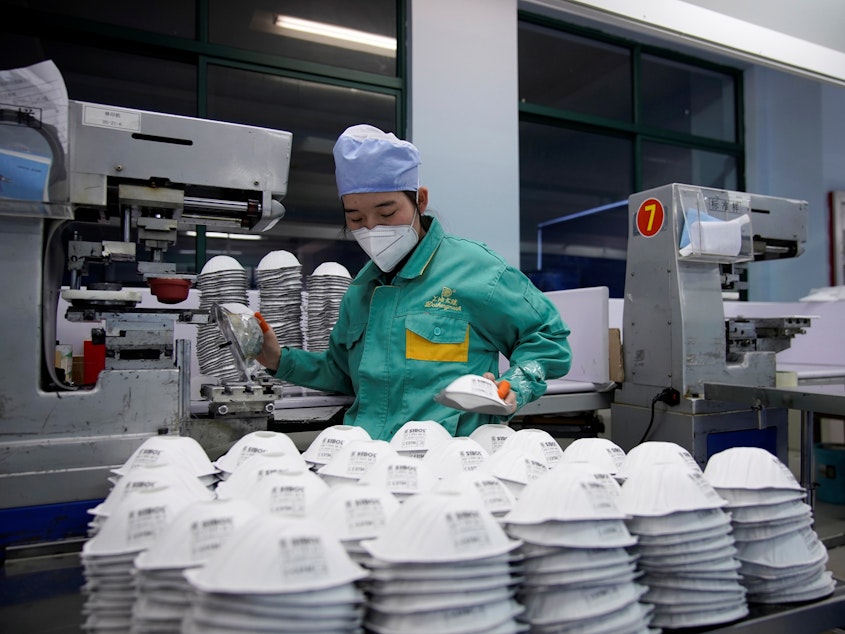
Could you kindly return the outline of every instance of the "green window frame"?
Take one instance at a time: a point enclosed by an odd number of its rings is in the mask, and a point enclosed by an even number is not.
[[[737,190],[745,189],[744,101],[741,70],[643,43],[524,11],[518,13],[520,38],[536,35],[570,39],[575,42],[570,50],[581,44],[596,46],[597,56],[607,54],[605,49],[612,48],[628,57],[629,104],[601,105],[604,112],[625,113],[618,116],[601,116],[589,113],[589,100],[573,100],[581,111],[539,103],[522,94],[542,95],[537,82],[553,85],[557,76],[560,81],[575,82],[582,69],[567,68],[567,59],[558,59],[524,68],[521,60],[520,76],[530,73],[532,85],[520,89],[519,114],[521,130],[531,130],[535,140],[537,126],[548,126],[551,137],[566,129],[574,135],[594,134],[598,138],[626,139],[630,142],[629,173],[622,179],[633,187],[626,195],[665,183],[652,183],[645,159],[657,148],[669,155],[680,152],[694,158],[696,164],[716,165],[710,171],[717,171],[720,156],[733,168],[727,181]],[[554,271],[554,266],[573,267],[582,271],[591,268],[590,263],[570,257],[547,258],[548,267],[541,264],[544,250],[551,254],[577,252],[579,245],[566,245],[567,236],[590,231],[582,221],[568,222],[568,218],[622,200],[618,177],[615,186],[615,200],[596,198],[595,204],[568,208],[563,195],[546,207],[560,210],[553,219],[552,212],[533,209],[530,201],[541,197],[530,190],[530,176],[538,171],[527,166],[521,174],[521,267],[543,291],[593,285],[611,286],[611,296],[620,296],[624,283],[624,261],[619,263],[618,241],[614,241],[612,250],[622,271],[605,282],[595,277],[587,278],[571,271]],[[707,79],[708,74],[723,80],[732,96],[719,112],[729,133],[711,134],[674,129],[648,122],[645,68],[650,71],[656,64],[683,66]],[[627,227],[615,227],[619,222],[627,222],[627,213],[618,208],[599,211],[606,226],[614,226],[612,234],[627,233]],[[524,162],[540,159],[520,132],[520,153]],[[552,94],[549,103],[567,102],[566,95]],[[535,41],[527,42],[535,56],[542,50]],[[558,219],[562,222],[544,233],[537,227],[554,224]],[[543,192],[548,199],[555,193]],[[566,186],[552,183],[551,188]],[[591,263],[603,263],[600,257]]]

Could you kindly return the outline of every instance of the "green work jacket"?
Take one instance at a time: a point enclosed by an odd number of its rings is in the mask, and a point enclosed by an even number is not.
[[[527,277],[481,243],[445,234],[439,222],[434,218],[426,234],[391,281],[370,261],[353,280],[343,299],[327,351],[314,352],[284,347],[276,377],[294,384],[319,390],[355,396],[343,422],[363,427],[373,439],[389,440],[406,421],[437,420],[454,436],[467,436],[481,424],[503,422],[499,417],[458,411],[434,402],[434,395],[462,374],[499,373],[499,352],[510,360],[510,368],[500,377],[509,381],[517,396],[517,409],[545,393],[547,378],[558,378],[568,373],[571,362],[568,328],[555,307]]]

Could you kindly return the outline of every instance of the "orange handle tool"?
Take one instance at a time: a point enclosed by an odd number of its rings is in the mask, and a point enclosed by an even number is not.
[[[498,397],[504,400],[510,390],[510,384],[507,380],[502,380],[498,385]]]
[[[267,332],[272,329],[263,317],[260,312],[255,312],[255,316],[259,323],[259,324],[263,334]]]

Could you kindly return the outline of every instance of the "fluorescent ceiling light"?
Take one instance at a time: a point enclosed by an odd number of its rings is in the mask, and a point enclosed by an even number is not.
[[[264,238],[260,235],[248,234],[239,234],[215,232],[210,231],[205,233],[206,238],[213,239],[222,239],[245,240],[252,241],[261,240]],[[196,237],[196,231],[190,230],[185,232],[186,235],[190,237]]]
[[[289,36],[324,44],[386,56],[396,56],[396,39],[371,33],[324,23],[279,14],[275,16],[275,25]]]

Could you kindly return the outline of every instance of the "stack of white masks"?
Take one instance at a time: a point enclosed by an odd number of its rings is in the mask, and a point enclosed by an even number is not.
[[[172,435],[161,435],[147,438],[120,467],[111,470],[114,475],[108,479],[114,485],[107,498],[112,498],[108,504],[103,503],[87,511],[94,516],[89,526],[89,536],[95,535],[108,512],[111,504],[125,495],[127,491],[162,486],[177,486],[184,485],[194,489],[197,483],[213,495],[214,488],[219,480],[219,472],[210,460],[201,445],[194,438]],[[132,478],[128,481],[121,483],[124,478]],[[198,499],[202,499],[201,495],[197,493]]]
[[[813,529],[812,508],[804,502],[805,492],[788,468],[778,458],[760,447],[735,447],[713,455],[705,468],[704,476],[722,497],[727,500],[741,568],[742,583],[748,590],[748,601],[758,603],[787,603],[814,600],[830,595],[836,586],[831,573],[825,569],[828,558],[827,550]]]
[[[278,517],[301,518],[308,516],[318,499],[328,491],[329,487],[321,478],[308,469],[276,469],[263,472],[259,469],[253,472],[257,477],[253,485],[245,490],[239,490],[242,482],[238,481],[238,489],[228,486],[218,494],[220,498],[241,499],[252,504],[264,513]],[[231,480],[220,485],[229,484]],[[251,459],[258,461],[259,457]]]
[[[111,470],[118,479],[128,474],[134,469],[147,466],[168,464],[182,467],[198,479],[205,486],[211,487],[215,486],[219,478],[219,471],[213,464],[198,441],[190,437],[174,435],[160,435],[147,438],[119,468]]]
[[[164,463],[145,466],[137,466],[118,479],[103,502],[88,511],[93,517],[89,525],[89,537],[93,537],[115,509],[125,497],[139,491],[154,489],[168,486],[185,489],[186,493],[198,500],[212,500],[215,495],[212,489],[202,484],[200,480],[184,467],[173,463]]]
[[[329,527],[342,544],[349,555],[356,563],[366,565],[370,558],[360,544],[361,540],[378,538],[388,521],[399,508],[400,503],[383,485],[365,484],[359,481],[352,484],[342,485],[332,488],[317,500],[309,515],[323,526]]]
[[[370,576],[367,589],[370,596],[365,624],[366,630],[380,634],[512,634],[521,630],[514,619],[523,609],[515,602],[510,552],[519,546],[519,542],[510,540],[479,498],[473,494],[441,493],[423,493],[408,499],[391,518],[378,538],[361,543],[372,558]]]
[[[660,462],[684,464],[694,470],[701,470],[692,455],[685,449],[676,443],[664,441],[647,441],[630,449],[624,456],[618,467],[618,471],[615,476],[618,481],[623,482],[629,475],[644,467]]]
[[[727,503],[704,478],[700,469],[678,462],[656,462],[630,473],[622,486],[619,501],[620,508],[631,518],[627,522],[630,532],[637,536],[638,567],[645,573],[642,581],[649,589],[642,601],[654,605],[652,626],[670,629],[707,626],[737,620],[747,615],[746,590],[740,583],[739,569],[729,515],[722,509]]]
[[[303,327],[302,295],[303,289],[301,265],[295,254],[282,250],[268,252],[260,261],[255,272],[256,282],[259,292],[259,309],[264,319],[273,330],[281,346],[288,346],[298,348],[303,348]]]
[[[190,604],[191,590],[183,574],[185,570],[201,566],[228,539],[231,534],[258,514],[258,510],[248,503],[237,500],[212,500],[192,503],[180,511],[163,530],[153,544],[134,560],[135,571],[136,597],[132,613],[132,634],[164,634],[168,633],[177,634],[181,631],[181,623]]]
[[[329,462],[320,467],[317,472],[322,479],[330,486],[354,483],[364,476],[380,459],[398,456],[397,452],[387,441],[379,440],[352,440],[341,447]]]
[[[322,430],[310,444],[306,450],[302,452],[302,456],[310,466],[310,468],[315,470],[329,462],[345,443],[354,440],[371,440],[370,436],[364,428],[356,426],[342,425],[334,425]]]
[[[487,462],[491,455],[478,443],[468,437],[454,437],[430,449],[422,459],[423,463],[430,467],[437,477],[447,479],[462,472],[475,470]]]
[[[502,442],[500,446],[491,456],[487,464],[490,472],[505,484],[514,498],[518,499],[524,487],[561,462],[563,452],[557,441],[546,431],[535,429],[520,429],[508,435]]]
[[[229,499],[234,498],[245,499],[250,493],[261,481],[275,473],[297,473],[308,470],[305,462],[299,454],[285,453],[271,451],[255,455],[239,465],[235,469],[226,479],[218,484],[215,490],[217,497],[223,499]]]
[[[199,568],[186,571],[185,575],[193,590],[192,601],[181,630],[186,634],[262,633],[269,632],[299,634],[360,633],[364,607],[364,595],[355,583],[366,576],[366,572],[351,560],[338,540],[328,530],[309,519],[288,519],[259,515],[241,527]]]
[[[209,311],[213,304],[235,303],[248,305],[247,290],[249,283],[247,273],[237,260],[228,256],[221,256],[212,257],[205,265],[196,279],[196,286],[200,293],[199,309]],[[239,381],[243,380],[232,353],[217,323],[208,323],[197,326],[197,359],[201,374],[217,377],[222,381]]]
[[[312,351],[322,351],[327,349],[331,332],[338,318],[341,301],[351,282],[351,277],[347,269],[341,264],[334,262],[325,262],[317,267],[307,279],[306,290],[303,294],[304,314],[305,349]]]
[[[235,442],[228,451],[214,462],[214,466],[220,471],[220,477],[225,480],[246,461],[252,457],[268,452],[290,454],[299,457],[300,453],[291,438],[283,433],[262,430],[248,433]],[[300,461],[304,463],[300,457]]]
[[[439,479],[428,464],[423,463],[420,459],[400,455],[392,456],[388,455],[379,459],[358,482],[383,487],[389,491],[401,502],[414,495],[430,491],[434,488]]]
[[[468,436],[477,442],[491,455],[495,453],[503,444],[506,439],[515,433],[515,430],[507,425],[501,424],[486,424],[478,427]]]
[[[399,428],[389,442],[401,456],[420,458],[424,457],[428,450],[439,444],[451,440],[452,436],[444,427],[437,422],[432,420],[423,421],[408,421]]]
[[[488,463],[479,468],[471,471],[465,471],[447,479],[440,479],[434,488],[438,492],[471,493],[478,495],[482,501],[484,506],[497,520],[501,521],[507,513],[511,511],[516,501],[516,497],[512,493],[510,487],[502,480],[493,475]]]
[[[540,477],[548,471],[549,467],[543,455],[524,447],[508,446],[506,442],[498,451],[489,458],[483,467],[497,478],[506,486],[513,497],[518,499],[526,485]]]
[[[133,562],[138,555],[153,544],[159,535],[181,510],[198,499],[185,488],[163,486],[150,489],[139,490],[126,496],[113,508],[95,536],[86,541],[82,548],[81,557],[85,582],[81,590],[87,596],[82,611],[87,617],[84,627],[85,631],[100,632],[129,631],[133,606],[135,601],[135,586]]]
[[[580,438],[575,440],[563,450],[561,461],[566,463],[579,462],[585,462],[593,465],[608,474],[617,477],[626,456],[625,452],[617,445],[608,439],[604,438]]]
[[[525,451],[544,464],[549,468],[553,468],[563,458],[563,451],[560,445],[548,432],[537,429],[526,428],[515,431],[504,440],[501,446],[502,450],[515,449]]]
[[[625,550],[637,544],[625,525],[626,515],[618,508],[619,486],[612,477],[586,464],[560,464],[543,476],[527,485],[513,509],[504,518],[508,534],[523,540],[523,580],[519,599],[527,608],[522,618],[534,632],[583,632],[614,634],[618,632],[647,632],[649,623],[649,609],[638,602],[646,589],[635,582],[636,574],[635,557]]]

